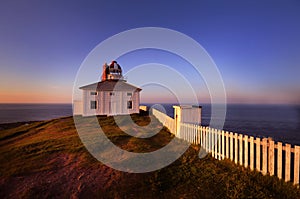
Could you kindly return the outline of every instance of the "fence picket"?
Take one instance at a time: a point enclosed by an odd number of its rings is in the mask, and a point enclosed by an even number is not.
[[[235,148],[234,158],[236,165],[238,162],[238,134],[236,133],[234,134]]]
[[[270,146],[269,147],[269,155],[268,153],[269,157],[268,162],[269,168],[269,172],[271,176],[274,175],[274,141],[272,140],[269,141]]]
[[[219,130],[217,130],[218,140],[218,151],[217,149],[218,153],[218,160],[221,160],[221,140],[222,142],[221,137],[221,131]]]
[[[253,170],[254,170],[254,137],[252,136],[250,136],[250,169]]]
[[[239,134],[239,161],[240,165],[243,165],[243,135],[241,134]]]
[[[280,179],[282,179],[282,144],[283,143],[279,142],[277,144],[277,177]]]
[[[267,173],[267,165],[268,167],[267,160],[267,138],[263,138],[262,141],[262,171],[263,175],[266,175]]]
[[[195,124],[183,123],[180,122],[176,123],[174,119],[155,109],[152,109],[152,114],[176,137],[197,145],[198,145],[208,153],[212,152],[212,157],[219,160],[229,158],[237,164],[244,165],[244,167],[250,167],[251,171],[255,169],[265,175],[266,174],[274,175],[276,170],[277,177],[280,179],[284,178],[285,181],[289,181],[293,180],[293,183],[299,187],[300,159],[300,146],[295,146],[292,148],[290,144],[285,144],[285,146],[280,142],[276,143],[272,140],[265,138],[261,140],[259,137],[255,138],[255,137],[216,129]],[[285,151],[285,160],[283,160],[283,151]],[[277,151],[277,156],[275,159],[275,148]],[[291,163],[293,163],[293,171],[291,171]],[[274,163],[277,157],[277,164]],[[285,176],[282,175],[284,171]],[[293,179],[290,178],[292,174]]]
[[[261,167],[260,163],[261,159],[261,149],[260,151],[261,147],[261,143],[260,138],[256,138],[256,169],[257,171],[261,171]]]
[[[233,161],[233,134],[234,133],[230,132],[230,160]]]
[[[244,165],[247,169],[248,165],[248,137],[246,134],[244,137],[245,141],[244,139]]]
[[[285,179],[286,183],[288,181],[290,181],[290,167],[291,163],[290,165],[291,161],[291,146],[290,144],[286,144],[285,147]]]
[[[221,159],[224,159],[225,157],[225,133],[223,129],[221,132],[221,139],[222,143],[221,147],[222,145],[221,155]]]
[[[226,140],[226,150],[225,148],[226,152],[226,156],[225,156],[228,160],[229,156],[229,134],[227,130],[225,134]]]
[[[299,184],[299,174],[300,160],[299,162],[300,156],[299,158],[300,154],[300,146],[295,146],[294,157],[294,184]]]

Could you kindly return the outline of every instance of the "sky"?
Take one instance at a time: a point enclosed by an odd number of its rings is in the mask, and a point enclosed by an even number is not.
[[[228,103],[235,103],[300,104],[300,1],[180,1],[84,1],[39,1],[35,0],[21,1],[0,1],[0,103],[71,103],[74,83],[78,70],[89,53],[100,43],[114,35],[127,30],[144,27],[161,27],[178,31],[194,39],[204,48],[214,61],[223,79]],[[170,53],[152,49],[134,51],[116,59],[123,68],[124,74],[138,65],[149,63],[164,63],[179,72],[189,80],[197,94],[199,101],[205,103],[210,101],[209,93],[201,76],[196,76],[193,68],[190,64]],[[173,102],[172,93],[156,86],[144,86],[141,95],[142,102]],[[99,76],[100,76],[103,63],[99,63]],[[169,74],[164,74],[167,79]]]

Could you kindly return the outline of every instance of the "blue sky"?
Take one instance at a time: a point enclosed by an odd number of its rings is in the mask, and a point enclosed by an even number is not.
[[[175,1],[169,2],[153,1],[0,1],[0,8],[0,103],[11,102],[71,103],[72,89],[77,71],[87,55],[97,44],[115,34],[129,29],[149,26],[169,28],[183,33],[191,37],[201,44],[214,60],[223,78],[229,103],[300,103],[300,11],[300,1]],[[134,52],[117,60],[126,72],[137,64],[156,61],[168,64],[178,71],[185,67],[186,74],[192,74],[192,69],[188,65],[176,64],[175,59],[163,52],[149,50],[142,52]],[[153,90],[144,89],[142,96],[143,102],[152,102],[154,99],[147,98]],[[196,87],[203,84],[195,77],[191,77],[191,82]],[[200,101],[209,102],[209,96],[199,94]],[[103,63],[99,63],[100,70]],[[204,92],[205,88],[201,86]]]

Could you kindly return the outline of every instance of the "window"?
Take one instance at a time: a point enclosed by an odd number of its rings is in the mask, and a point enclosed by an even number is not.
[[[132,94],[133,93],[129,92],[128,91],[127,96],[132,96]]]
[[[93,109],[97,109],[97,101],[90,101],[90,108]]]
[[[90,95],[97,95],[97,92],[90,92]]]
[[[128,109],[132,109],[132,101],[127,101],[127,107]]]
[[[116,94],[114,92],[110,92],[110,96],[114,96]]]

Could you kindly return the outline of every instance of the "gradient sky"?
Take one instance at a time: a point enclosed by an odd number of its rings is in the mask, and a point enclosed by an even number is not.
[[[129,29],[149,26],[169,28],[183,33],[191,37],[200,43],[212,57],[219,69],[224,81],[229,103],[300,103],[300,1],[197,1],[193,2],[181,1],[164,2],[160,1],[73,1],[12,1],[0,1],[0,103],[71,103],[73,84],[78,69],[85,58],[92,49],[102,41],[115,34]],[[137,51],[121,57],[118,61],[126,72],[136,65],[151,62],[155,62],[167,64],[179,71],[183,71],[188,75],[193,73],[191,67],[164,52],[149,50],[141,52]],[[142,93],[142,102],[169,101],[167,96],[159,97],[154,89],[145,88]],[[191,82],[204,95],[198,94],[200,102],[210,102],[201,81],[198,85],[197,77],[191,77]],[[103,63],[99,63],[99,76],[101,67]]]

